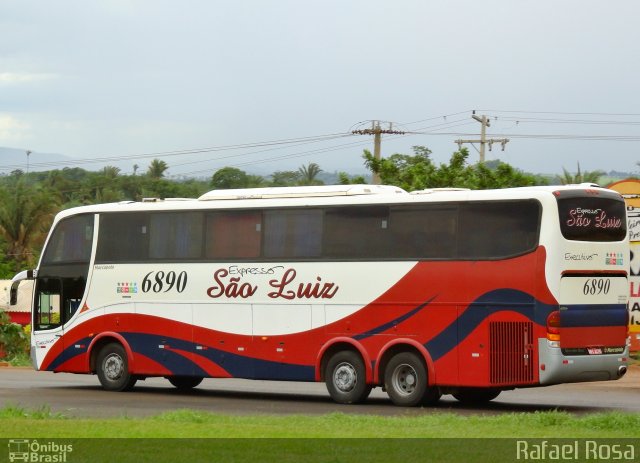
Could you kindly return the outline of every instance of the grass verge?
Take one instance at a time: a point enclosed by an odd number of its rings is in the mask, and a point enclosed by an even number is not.
[[[576,416],[561,411],[505,414],[497,416],[463,416],[447,413],[434,413],[421,416],[400,416],[388,417],[335,413],[319,416],[294,415],[284,416],[255,415],[249,416],[229,416],[189,410],[172,411],[148,418],[89,419],[68,418],[47,408],[29,410],[16,406],[8,406],[0,410],[0,437],[11,438],[57,437],[62,438],[572,438],[640,438],[640,414],[616,412]]]

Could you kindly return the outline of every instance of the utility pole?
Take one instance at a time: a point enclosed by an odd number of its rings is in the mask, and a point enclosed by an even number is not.
[[[382,129],[380,125],[382,121],[372,120],[370,129],[353,130],[351,134],[368,135],[374,135],[374,160],[379,161],[381,157],[381,138],[382,134],[393,134],[402,135],[406,132],[393,130],[393,123],[389,122],[385,123],[389,125],[387,129]],[[379,174],[374,172],[372,176],[372,183],[376,185],[380,184],[381,180]]]
[[[479,152],[480,156],[480,162],[485,163],[485,147],[488,143],[490,152],[494,143],[500,143],[504,152],[505,146],[510,140],[506,138],[498,139],[486,139],[486,128],[490,126],[490,121],[486,115],[478,116],[476,115],[474,110],[471,117],[475,120],[481,123],[481,135],[479,140],[475,139],[461,139],[455,140],[461,150],[462,144],[467,143],[473,144],[474,143],[480,143],[480,148]]]

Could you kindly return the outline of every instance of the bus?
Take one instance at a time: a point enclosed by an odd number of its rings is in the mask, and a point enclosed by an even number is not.
[[[447,393],[464,402],[486,402],[506,390],[573,382],[616,380],[626,374],[628,355],[627,323],[629,248],[624,200],[618,193],[590,184],[477,191],[448,189],[407,192],[397,187],[376,185],[290,187],[211,191],[196,199],[152,199],[77,207],[60,212],[55,218],[36,269],[18,273],[13,282],[35,279],[32,313],[31,357],[36,370],[97,375],[104,390],[127,391],[144,378],[163,377],[180,390],[196,387],[205,377],[324,382],[333,401],[346,404],[364,402],[373,387],[382,387],[396,406],[430,405]]]

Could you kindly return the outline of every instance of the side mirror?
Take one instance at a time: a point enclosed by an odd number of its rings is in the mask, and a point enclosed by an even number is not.
[[[12,283],[10,291],[10,300],[9,302],[11,306],[13,306],[17,304],[18,292],[18,287],[20,283],[20,281],[16,281]]]
[[[34,280],[36,276],[36,270],[26,270],[17,274],[13,277],[10,292],[10,305],[16,305],[18,297],[18,288],[21,281],[28,280]]]

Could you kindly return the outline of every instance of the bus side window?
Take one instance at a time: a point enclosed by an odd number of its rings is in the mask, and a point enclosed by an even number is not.
[[[426,259],[451,259],[455,257],[457,220],[458,212],[457,207],[436,205],[427,205],[419,207],[403,208],[396,207],[391,209],[391,225],[394,257],[403,258]]]
[[[206,237],[205,254],[207,259],[223,259],[227,258],[244,259],[256,258],[260,256],[261,248],[261,225],[262,217],[260,211],[224,211],[220,212],[213,212],[207,215],[206,224]]]
[[[389,257],[393,252],[394,246],[389,228],[389,209],[385,206],[351,206],[349,207],[327,209],[325,217],[324,242],[324,255],[329,258],[346,259],[361,259],[384,258]]]
[[[149,259],[149,239],[148,228],[149,214],[142,213],[138,214],[122,213],[104,214],[100,216],[100,236],[96,256],[96,262],[143,262]]]
[[[320,257],[322,249],[322,229],[323,215],[320,209],[293,209],[289,210],[264,211],[264,237],[263,252],[265,258],[299,258]]]
[[[149,219],[149,259],[198,259],[202,257],[203,224],[203,214],[199,212],[169,212],[165,213],[151,213]]]
[[[529,200],[521,201],[489,202],[469,203],[461,206],[460,221],[459,252],[458,257],[472,259],[494,259],[511,257],[533,251],[537,242],[540,212],[540,206],[538,202]]]
[[[63,290],[62,294],[63,300],[63,318],[62,323],[68,322],[78,309],[83,296],[84,289],[86,283],[83,278],[65,278],[63,281]]]
[[[37,284],[36,309],[35,320],[36,330],[43,330],[52,329],[64,324],[70,320],[79,308],[86,283],[85,279],[81,277],[76,277],[72,278],[39,278]]]

